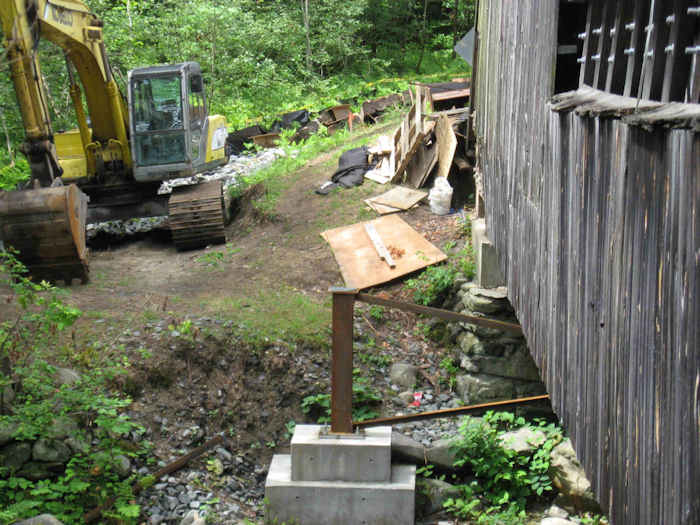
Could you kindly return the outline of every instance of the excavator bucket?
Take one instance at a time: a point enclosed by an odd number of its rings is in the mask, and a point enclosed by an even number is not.
[[[85,233],[88,198],[75,184],[67,186],[10,192],[0,192],[0,238],[6,246],[10,246],[19,252],[19,258],[28,268],[30,277],[36,281],[44,280],[52,282],[63,280],[66,284],[71,284],[74,278],[80,279],[84,284],[88,279],[88,269]]]

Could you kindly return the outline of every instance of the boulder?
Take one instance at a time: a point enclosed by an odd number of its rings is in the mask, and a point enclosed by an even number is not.
[[[447,470],[454,470],[454,463],[456,459],[455,453],[450,448],[453,439],[441,439],[433,443],[426,453],[428,463],[434,465],[439,468]]]
[[[31,459],[32,453],[32,447],[31,443],[22,441],[17,441],[8,444],[1,449],[0,450],[0,466],[8,468],[12,471],[17,471],[27,462]]]
[[[77,434],[64,439],[64,443],[70,448],[73,454],[81,453],[86,455],[90,450],[90,445],[89,440],[84,436],[80,434]]]
[[[428,478],[417,481],[417,503],[419,514],[424,515],[429,515],[442,510],[444,502],[449,498],[455,498],[460,496],[460,492],[459,488],[444,481],[437,479]]]
[[[46,463],[48,462],[30,461],[23,465],[21,469],[17,472],[17,476],[20,477],[26,478],[32,481],[37,481],[53,477],[60,473],[64,470],[64,464],[58,462]]]
[[[394,363],[390,370],[390,379],[391,383],[407,388],[413,388],[416,382],[416,377],[418,368],[416,366],[406,363]]]
[[[465,374],[456,377],[456,391],[464,402],[468,404],[497,399],[511,399],[513,396],[514,386],[512,381],[502,377],[482,375]]]
[[[66,385],[70,385],[76,382],[80,379],[80,375],[72,369],[60,367],[55,367],[55,379],[59,386]]]
[[[589,511],[598,512],[600,508],[591,489],[591,485],[577,457],[570,440],[565,439],[551,451],[549,473],[554,485],[560,493],[560,497],[556,501],[557,505],[571,511]]]
[[[496,299],[483,295],[475,291],[476,289],[471,289],[468,293],[464,295],[463,300],[466,308],[472,312],[480,313],[488,315],[492,315],[503,311],[507,309],[509,303],[504,299]]]
[[[547,517],[566,518],[569,516],[569,513],[565,510],[561,508],[554,504],[547,509],[545,513]]]
[[[15,525],[63,525],[63,522],[62,522],[53,516],[49,514],[43,514],[26,520],[24,520],[16,523]]]
[[[529,381],[540,381],[539,370],[527,350],[517,349],[506,353],[503,357],[495,357],[488,355],[473,355],[466,359],[466,360],[471,367],[476,368],[479,373],[524,380]],[[472,371],[467,368],[463,366],[467,370]]]
[[[67,416],[59,416],[53,420],[47,432],[47,435],[53,438],[65,438],[76,435],[79,430],[78,424],[71,418]]]
[[[61,441],[45,438],[41,438],[34,443],[32,454],[32,457],[35,461],[55,463],[65,463],[71,458],[71,451],[68,446]]]
[[[0,413],[9,413],[13,402],[16,396],[15,392],[11,385],[6,385],[4,388],[0,389]]]
[[[18,424],[10,421],[6,421],[4,422],[0,422],[0,447],[10,442],[12,438],[18,427]]]
[[[391,449],[392,457],[419,465],[424,465],[426,462],[426,449],[422,444],[407,436],[396,431],[392,431],[391,438]]]
[[[131,463],[129,459],[124,455],[120,454],[115,457],[113,468],[116,473],[120,478],[124,478],[128,476],[131,472]]]
[[[520,429],[504,433],[499,436],[502,447],[513,451],[519,454],[528,454],[532,452],[546,440],[546,434],[540,430],[533,429],[528,427],[521,427]]]

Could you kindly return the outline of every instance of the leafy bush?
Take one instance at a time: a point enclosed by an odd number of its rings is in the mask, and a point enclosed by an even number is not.
[[[524,513],[527,502],[552,491],[551,480],[547,474],[551,449],[561,440],[561,429],[552,424],[541,421],[533,425],[528,425],[524,418],[505,412],[497,413],[487,412],[482,420],[467,417],[459,427],[459,437],[451,444],[456,456],[455,466],[477,478],[469,484],[460,486],[462,497],[448,499],[444,506],[460,518],[475,518],[481,514],[494,517],[505,513],[515,518]],[[529,454],[519,454],[512,450],[503,447],[499,438],[503,432],[516,429],[524,426],[530,426],[545,433],[545,441]]]
[[[413,299],[418,303],[425,305],[435,305],[440,303],[451,288],[458,271],[451,263],[437,266],[431,266],[427,268],[416,278],[407,280],[405,284],[409,289],[413,290]]]
[[[27,441],[50,435],[59,420],[79,421],[83,429],[71,434],[76,450],[63,472],[53,478],[33,481],[6,467],[0,467],[0,523],[8,523],[42,513],[52,513],[65,522],[76,523],[84,513],[111,497],[116,497],[115,509],[111,515],[127,523],[133,522],[140,512],[138,506],[131,503],[133,478],[120,479],[116,467],[120,456],[135,456],[139,451],[123,437],[142,429],[121,412],[131,403],[129,399],[108,394],[108,384],[124,370],[118,365],[97,366],[72,383],[59,385],[56,378],[56,368],[48,362],[47,355],[62,331],[71,326],[80,315],[80,311],[62,302],[60,290],[45,282],[38,284],[26,279],[26,270],[13,253],[3,251],[0,255],[0,274],[5,276],[1,283],[10,287],[13,295],[7,300],[17,308],[17,319],[0,323],[0,359],[2,363],[0,386],[13,385],[17,395],[8,414],[0,416],[0,425],[14,429],[12,436],[15,441]]]

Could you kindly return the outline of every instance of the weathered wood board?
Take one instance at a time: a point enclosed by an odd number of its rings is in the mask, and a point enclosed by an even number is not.
[[[399,186],[397,186],[380,195],[377,196],[370,199],[374,202],[380,204],[403,210],[409,209],[426,197],[429,194],[425,191],[421,191]]]
[[[443,177],[447,177],[449,173],[457,146],[457,139],[449,119],[447,115],[441,115],[436,126],[436,134],[438,146],[438,169],[437,176]]]
[[[395,248],[404,251],[400,257],[394,256],[395,267],[391,268],[380,258],[364,227],[364,222],[321,232],[321,236],[329,243],[340,268],[341,273],[347,287],[357,289],[364,289],[384,283],[446,259],[446,255],[405,222],[397,214],[380,217],[371,222],[388,250]]]

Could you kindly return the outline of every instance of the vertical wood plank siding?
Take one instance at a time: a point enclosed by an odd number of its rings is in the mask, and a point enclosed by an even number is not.
[[[563,421],[600,501],[614,524],[696,524],[700,522],[700,406],[699,269],[700,134],[690,129],[632,126],[613,116],[581,116],[572,110],[556,112],[547,104],[553,90],[558,4],[556,0],[482,1],[478,4],[479,48],[475,128],[479,169],[483,175],[488,233],[497,248],[508,291],[558,415]]]

